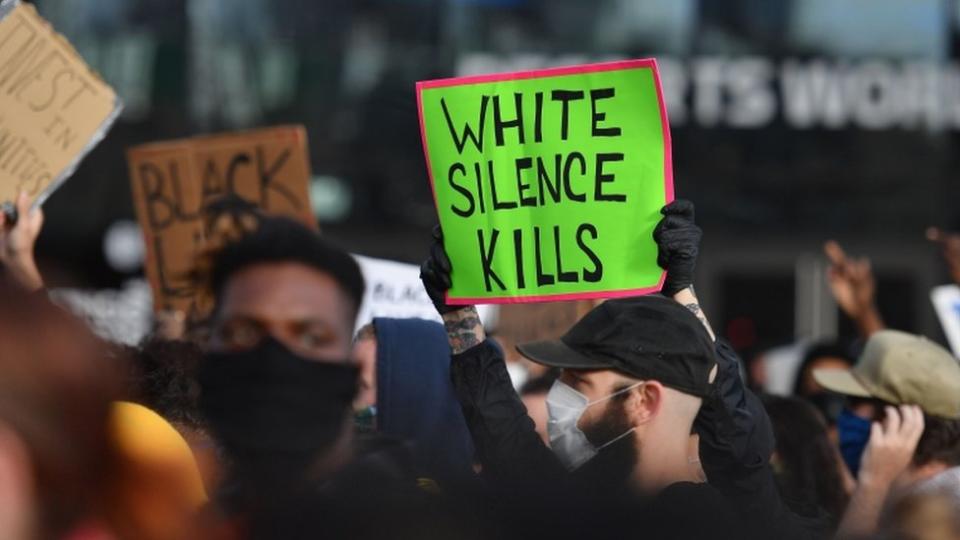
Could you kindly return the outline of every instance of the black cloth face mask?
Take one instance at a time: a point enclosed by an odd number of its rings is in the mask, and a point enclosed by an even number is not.
[[[337,363],[310,360],[294,353],[273,337],[267,337],[257,347],[243,351],[207,353],[199,369],[198,377],[201,390],[200,407],[210,429],[228,455],[240,465],[244,463],[283,462],[306,467],[334,445],[348,423],[358,383],[358,369],[345,360]]]

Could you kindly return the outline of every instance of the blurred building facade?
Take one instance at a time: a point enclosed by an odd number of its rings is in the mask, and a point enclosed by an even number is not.
[[[114,130],[47,205],[48,224],[39,249],[43,262],[66,270],[51,279],[91,287],[114,287],[139,272],[135,265],[111,265],[103,248],[111,226],[133,218],[124,148],[146,141],[289,122],[304,123],[309,132],[315,209],[325,233],[362,254],[413,262],[425,253],[429,229],[436,220],[422,158],[413,85],[423,79],[636,57],[659,58],[673,132],[673,155],[677,195],[695,200],[706,237],[699,279],[701,295],[712,317],[745,349],[852,331],[829,301],[819,251],[824,239],[837,238],[854,253],[871,255],[880,280],[880,308],[891,325],[942,339],[927,291],[947,279],[935,249],[924,241],[923,231],[929,224],[960,230],[960,183],[956,181],[960,139],[960,0],[418,0],[35,0],[38,7],[123,96],[128,106]]]

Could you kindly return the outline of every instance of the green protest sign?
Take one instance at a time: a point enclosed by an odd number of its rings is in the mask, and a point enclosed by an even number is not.
[[[448,300],[453,304],[523,302],[638,295],[658,291],[665,275],[656,262],[658,249],[651,236],[662,206],[673,199],[669,127],[656,62],[648,59],[516,73],[418,82],[417,94],[423,145],[446,248],[454,270]]]

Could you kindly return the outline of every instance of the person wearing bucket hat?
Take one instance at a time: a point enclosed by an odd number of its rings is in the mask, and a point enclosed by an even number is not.
[[[841,532],[852,535],[868,535],[876,529],[881,509],[888,498],[918,487],[953,468],[960,467],[960,365],[948,351],[924,337],[894,330],[883,330],[872,334],[855,366],[850,369],[822,369],[814,371],[814,378],[826,389],[847,396],[848,406],[839,419],[841,453],[859,481],[841,525]]]
[[[857,398],[872,398],[896,405],[910,404],[919,406],[925,414],[946,419],[960,419],[960,364],[947,350],[923,337],[894,330],[884,330],[874,333],[866,343],[863,353],[854,367],[850,369],[819,369],[814,371],[814,378],[823,387],[834,392]]]
[[[664,217],[653,233],[659,247],[658,263],[667,271],[663,294],[605,301],[587,314],[559,339],[518,345],[518,351],[532,361],[562,370],[547,398],[549,446],[543,444],[509,380],[500,350],[487,339],[474,307],[447,305],[444,292],[451,287],[451,267],[438,229],[430,256],[421,268],[421,280],[445,322],[452,351],[451,375],[487,481],[505,501],[528,494],[550,509],[576,501],[588,501],[591,509],[615,499],[614,508],[636,495],[657,501],[650,526],[670,522],[673,537],[801,538],[822,527],[822,520],[804,521],[789,513],[781,502],[769,464],[774,442],[769,420],[759,400],[745,388],[739,376],[739,362],[732,350],[714,337],[691,286],[701,234],[693,219],[693,204],[678,200],[663,209]],[[691,508],[702,509],[696,520],[686,519]],[[692,442],[691,433],[699,435],[699,449]],[[710,484],[701,484],[705,472]]]

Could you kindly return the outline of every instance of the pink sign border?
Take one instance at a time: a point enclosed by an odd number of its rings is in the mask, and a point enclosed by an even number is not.
[[[665,205],[674,200],[674,192],[672,168],[672,148],[668,117],[657,63],[654,58],[628,60],[609,62],[508,73],[504,73],[420,81],[416,83],[416,96],[422,146],[435,207],[437,203],[436,190],[432,172],[426,138],[422,99],[422,92],[426,89],[505,81],[550,77],[631,69],[651,69],[655,83],[660,115],[664,148],[664,173]],[[447,292],[447,302],[452,305],[531,303],[589,299],[618,298],[643,295],[659,292],[662,288],[666,275],[664,270],[656,286],[638,289],[554,294],[548,295],[469,298],[464,297],[452,298]]]

